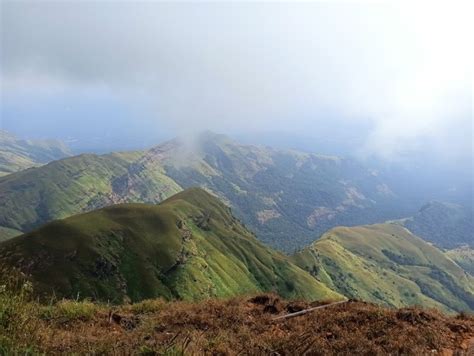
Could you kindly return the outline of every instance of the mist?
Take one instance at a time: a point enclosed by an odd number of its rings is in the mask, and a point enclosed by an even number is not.
[[[176,135],[188,135],[208,129],[252,141],[264,141],[295,148],[394,162],[428,159],[472,173],[472,54],[470,14],[473,6],[467,1],[434,4],[420,2],[316,2],[312,3],[148,2],[55,2],[3,1],[1,5],[1,80],[2,84],[1,127],[26,136],[52,136],[86,144],[87,140],[110,141],[123,146],[146,146]]]

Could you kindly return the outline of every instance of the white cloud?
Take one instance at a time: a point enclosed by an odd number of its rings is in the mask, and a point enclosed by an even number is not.
[[[469,13],[473,13],[471,2],[405,2],[227,3],[171,3],[159,2],[123,3],[99,2],[3,3],[2,26],[2,80],[5,88],[14,93],[25,88],[64,88],[104,86],[135,106],[137,98],[153,112],[158,122],[184,130],[211,129],[236,131],[271,129],[310,133],[329,118],[337,118],[334,126],[370,121],[372,129],[364,146],[358,148],[361,154],[377,154],[388,159],[425,147],[454,155],[465,153],[472,144],[472,43]]]

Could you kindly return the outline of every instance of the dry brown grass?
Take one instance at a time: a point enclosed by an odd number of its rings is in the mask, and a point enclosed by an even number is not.
[[[134,305],[115,307],[83,305],[79,302],[61,302],[57,305],[46,307],[37,305],[38,313],[29,315],[35,326],[34,335],[17,336],[14,341],[26,346],[31,339],[29,350],[51,354],[67,353],[146,354],[163,354],[167,355],[198,354],[228,355],[247,354],[300,355],[304,354],[319,355],[399,355],[448,354],[468,355],[469,340],[474,340],[474,317],[467,315],[455,317],[445,315],[436,311],[411,308],[392,310],[361,302],[350,302],[315,311],[305,315],[277,322],[271,320],[276,316],[313,306],[305,302],[286,302],[273,295],[264,295],[251,298],[237,298],[225,301],[211,300],[199,303],[148,301]]]

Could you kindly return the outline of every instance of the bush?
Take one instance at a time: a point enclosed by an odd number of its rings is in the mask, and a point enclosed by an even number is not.
[[[164,308],[166,303],[164,300],[160,299],[148,299],[131,305],[131,311],[135,314],[140,314],[155,313],[160,311]]]
[[[89,301],[62,300],[54,304],[44,308],[41,315],[43,319],[57,319],[61,321],[69,321],[80,320],[84,321],[91,320],[98,309],[97,305]]]

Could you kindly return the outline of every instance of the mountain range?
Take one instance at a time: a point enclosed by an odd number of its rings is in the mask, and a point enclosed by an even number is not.
[[[418,304],[450,311],[474,310],[474,291],[472,243],[472,217],[466,207],[450,203],[430,202],[416,212],[407,213],[403,199],[385,183],[382,175],[352,160],[260,146],[242,145],[224,136],[207,132],[195,140],[174,139],[145,151],[117,152],[103,155],[87,154],[65,158],[7,175],[0,178],[0,264],[8,268],[18,268],[32,279],[39,297],[89,298],[117,303],[157,297],[191,300],[273,291],[287,298],[321,299],[354,298],[394,307]]]
[[[196,186],[202,187],[214,193],[233,209],[234,213],[264,242],[277,249],[289,252],[305,246],[330,228],[341,225],[355,225],[379,222],[391,218],[399,218],[409,215],[400,204],[400,200],[376,173],[352,160],[287,150],[278,150],[267,147],[239,144],[222,135],[207,132],[192,142],[175,139],[145,151],[117,153],[103,155],[85,154],[52,162],[46,165],[0,178],[0,227],[27,232],[47,222],[118,203],[150,203],[155,204],[184,189]]]
[[[31,140],[21,139],[6,131],[0,129],[0,176],[2,176],[28,168],[42,165],[51,161],[73,155],[68,147],[62,142],[58,140]]]
[[[226,297],[272,291],[284,297],[312,300],[349,298],[368,301],[392,307],[419,305],[451,311],[474,311],[474,277],[458,265],[450,256],[411,233],[399,224],[391,223],[351,227],[338,227],[330,230],[312,244],[291,256],[286,256],[264,245],[233,216],[229,207],[201,188],[191,188],[174,195],[158,205],[134,204],[118,204],[49,223],[31,232],[8,240],[0,244],[0,265],[8,270],[13,268],[32,278],[37,295],[46,300],[52,296],[68,298],[89,298],[117,303],[160,297],[170,299],[199,300],[214,297]]]

